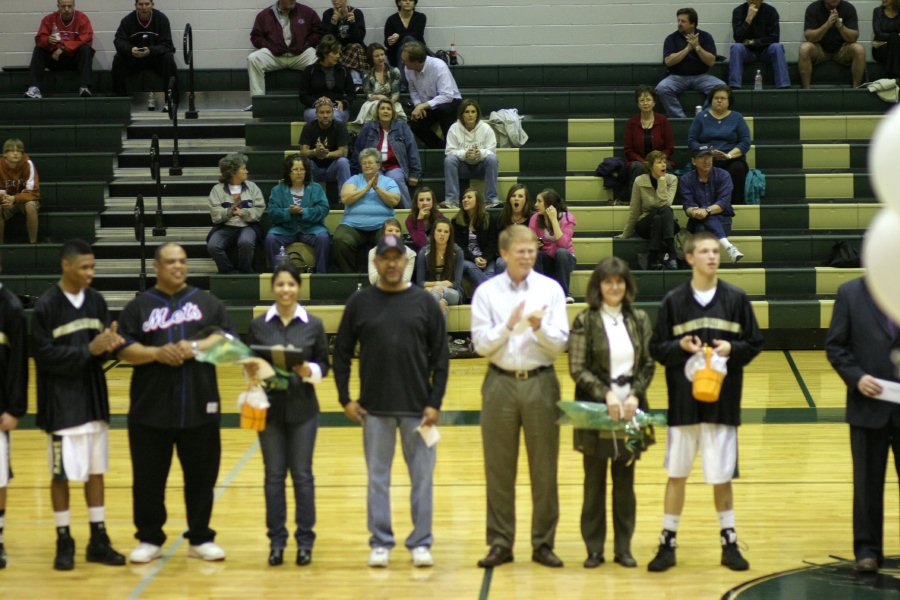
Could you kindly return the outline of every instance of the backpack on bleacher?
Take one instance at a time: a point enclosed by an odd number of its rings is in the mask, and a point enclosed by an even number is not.
[[[764,174],[758,169],[750,169],[746,177],[745,184],[745,203],[749,205],[759,205],[766,192],[766,179]]]

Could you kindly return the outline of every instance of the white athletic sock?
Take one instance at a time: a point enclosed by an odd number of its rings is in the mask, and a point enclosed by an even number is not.
[[[57,527],[70,527],[70,513],[69,509],[64,511],[54,512],[54,519]]]
[[[729,248],[733,246],[733,244],[729,241],[727,237],[725,238],[721,238],[719,241],[720,245],[727,251]]]
[[[663,517],[663,529],[673,532],[677,532],[680,520],[680,515],[664,514]]]
[[[722,511],[717,513],[720,526],[721,529],[735,529],[735,513],[733,509],[731,510]]]
[[[89,523],[99,523],[105,521],[105,506],[100,506],[98,507],[88,507]]]

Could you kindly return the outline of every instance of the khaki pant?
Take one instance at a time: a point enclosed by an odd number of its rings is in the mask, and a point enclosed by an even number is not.
[[[263,48],[252,52],[248,57],[248,71],[251,96],[260,96],[265,95],[265,72],[287,69],[302,70],[315,63],[317,59],[314,48],[307,48],[301,55],[289,55],[275,56],[267,49]]]

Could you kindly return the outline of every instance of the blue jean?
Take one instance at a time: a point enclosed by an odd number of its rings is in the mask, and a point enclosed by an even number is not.
[[[410,194],[406,181],[406,175],[401,167],[381,172],[386,176],[390,178],[398,185],[401,197],[398,208],[406,209],[410,209],[412,205]]]
[[[469,277],[472,281],[475,288],[495,275],[495,261],[488,261],[486,266],[483,270],[472,261],[464,260],[464,276]]]
[[[552,257],[544,252],[538,251],[538,259],[535,265],[537,271],[550,277],[559,283],[563,290],[565,296],[570,296],[570,282],[571,274],[576,265],[576,257],[565,249],[557,249],[555,257]]]
[[[760,50],[736,43],[731,45],[729,64],[729,85],[734,88],[740,88],[742,83],[744,64],[760,61],[771,64],[776,88],[785,88],[791,86],[783,45],[779,43],[773,43]]]
[[[404,543],[410,549],[421,546],[431,547],[433,540],[432,529],[433,507],[433,475],[436,459],[436,447],[428,448],[416,430],[421,421],[421,417],[382,417],[368,415],[365,420],[363,441],[368,474],[367,511],[368,528],[371,533],[370,547],[394,548],[395,544],[391,521],[390,490],[392,464],[396,443],[396,430],[400,431],[401,446],[411,481],[411,508],[413,529]]]
[[[293,243],[298,242],[311,246],[315,256],[316,264],[315,273],[327,273],[330,257],[331,239],[327,231],[316,234],[308,234],[284,235],[270,232],[265,237],[265,248],[271,264],[274,269],[276,260],[282,246],[286,247]]]
[[[681,94],[690,89],[697,90],[707,96],[714,86],[725,84],[720,79],[708,74],[686,76],[670,74],[661,81],[655,88],[660,101],[667,115],[671,118],[675,117],[684,118],[685,114],[679,100]],[[708,106],[708,100],[704,98],[703,107]]]
[[[690,233],[698,233],[702,231],[707,231],[713,234],[718,239],[727,238],[730,234],[732,218],[719,215],[711,215],[702,220],[689,219],[686,227]]]
[[[257,241],[256,231],[250,227],[225,226],[220,228],[211,235],[206,243],[209,254],[216,264],[219,273],[230,273],[237,270],[243,273],[253,273],[252,263]],[[227,250],[236,245],[238,249],[238,264],[236,269],[227,256]]]
[[[312,549],[315,538],[314,527],[316,519],[314,479],[312,470],[313,454],[319,421],[317,416],[301,424],[291,423],[268,423],[265,430],[258,434],[264,462],[265,475],[264,484],[267,533],[272,549],[287,547],[288,531],[285,525],[287,514],[285,491],[286,473],[290,471],[294,491],[296,532],[294,536],[299,548]]]
[[[326,167],[319,166],[315,161],[311,160],[310,163],[312,170],[312,175],[315,182],[322,183],[329,181],[336,181],[339,193],[344,184],[351,176],[350,161],[343,156],[332,161],[330,165]]]
[[[349,121],[349,110],[338,110],[336,107],[333,111],[333,119],[338,122],[345,123]],[[313,106],[304,110],[303,116],[306,123],[310,123],[317,120],[316,110]]]
[[[476,164],[469,164],[453,155],[446,155],[444,161],[445,183],[445,200],[458,206],[460,196],[459,183],[460,176],[465,179],[478,178],[484,179],[485,185],[485,199],[488,204],[498,201],[497,188],[499,165],[496,155],[489,155],[482,161]]]

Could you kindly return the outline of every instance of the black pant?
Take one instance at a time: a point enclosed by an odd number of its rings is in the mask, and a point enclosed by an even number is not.
[[[112,70],[112,77],[114,93],[119,96],[127,96],[127,78],[130,73],[143,70],[151,70],[155,72],[162,78],[164,91],[168,87],[169,78],[177,75],[177,68],[173,52],[160,55],[149,55],[143,58],[136,58],[132,56],[127,56],[117,53],[113,59]]]
[[[461,100],[455,98],[452,102],[439,105],[435,108],[427,110],[425,117],[419,120],[410,120],[409,125],[413,132],[424,144],[427,148],[436,149],[441,149],[445,148],[448,130],[458,118],[458,111]],[[435,122],[439,125],[443,134],[443,139],[439,138],[432,129]]]
[[[670,259],[675,259],[675,249],[674,245],[675,225],[673,210],[669,204],[651,210],[648,214],[636,222],[635,231],[640,237],[649,241],[650,259],[659,259],[663,253],[669,252]],[[665,185],[661,181],[659,185]]]
[[[894,78],[900,78],[900,36],[892,35],[887,43],[877,48],[872,48],[872,54],[874,59],[885,67],[889,77]]]
[[[51,51],[35,46],[32,56],[30,67],[32,85],[40,88],[43,83],[45,69],[56,70],[76,70],[80,75],[80,87],[91,87],[93,50],[89,45],[81,45],[74,54],[62,53],[58,60],[53,60]]]
[[[183,470],[184,490],[188,529],[184,536],[194,546],[215,540],[216,532],[209,527],[213,505],[214,489],[218,474],[220,461],[220,432],[218,422],[189,429],[158,428],[137,424],[129,424],[129,441],[132,461],[133,479],[133,507],[134,521],[137,531],[135,537],[140,541],[162,546],[166,539],[163,527],[167,519],[165,500],[166,484],[172,461],[173,446],[177,452]]]
[[[857,560],[865,558],[875,558],[880,566],[883,562],[883,504],[885,476],[889,448],[894,452],[895,469],[900,476],[900,463],[897,458],[900,453],[900,427],[890,423],[883,428],[875,429],[851,426],[850,431],[851,450],[853,465],[853,521],[854,553]]]
[[[724,169],[729,172],[734,186],[731,199],[732,205],[745,204],[745,181],[749,168],[744,155],[730,160],[715,161],[714,166]]]
[[[628,465],[622,460],[613,460],[585,454],[583,458],[584,476],[584,494],[581,518],[581,527],[582,535],[589,553],[603,554],[607,528],[605,498],[606,498],[607,466],[611,464],[611,470],[613,486],[612,516],[614,533],[614,552],[616,556],[630,555],[630,543],[635,529],[636,513],[636,500],[634,492],[634,483],[635,461]]]

